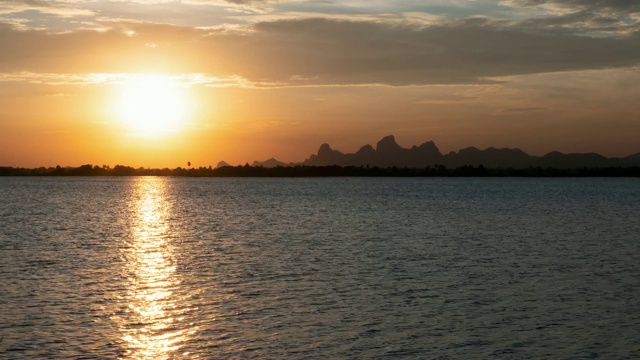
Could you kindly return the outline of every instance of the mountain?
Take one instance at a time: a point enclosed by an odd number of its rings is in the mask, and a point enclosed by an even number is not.
[[[351,166],[367,166],[390,167],[394,166],[403,167],[422,167],[441,162],[443,156],[432,141],[423,144],[419,146],[414,146],[410,149],[403,148],[397,144],[393,135],[385,137],[378,142],[375,149],[370,145],[366,145],[362,147],[354,154],[344,154],[339,151],[333,149],[327,144],[323,144],[319,149],[317,155],[312,154],[308,159],[302,162],[302,165],[313,166],[326,166],[330,165]]]
[[[538,161],[538,165],[542,167],[557,168],[561,169],[566,168],[582,168],[584,167],[599,168],[611,166],[618,166],[619,159],[610,159],[596,153],[569,154],[565,154],[555,151],[545,155]]]
[[[639,163],[640,165],[640,153],[636,153],[636,154],[631,155],[624,158],[620,159],[621,166],[629,167],[634,166],[638,166]]]
[[[295,165],[290,163],[289,164],[282,162],[279,161],[274,158],[270,158],[270,159],[260,162],[261,161],[254,161],[252,165],[254,167],[260,167],[271,168],[281,166],[285,167]]]
[[[623,158],[607,158],[597,153],[573,154],[565,154],[558,152],[551,152],[541,157],[529,155],[520,149],[516,148],[500,148],[491,147],[483,150],[473,147],[466,148],[443,155],[432,140],[418,146],[414,146],[408,149],[398,145],[393,134],[381,139],[377,144],[375,149],[369,145],[364,146],[354,154],[344,154],[337,150],[333,150],[327,143],[321,146],[317,154],[313,154],[300,164],[311,166],[325,166],[329,165],[350,166],[406,167],[415,168],[443,165],[449,168],[455,168],[463,166],[477,166],[482,165],[488,168],[513,168],[518,169],[536,167],[565,169],[574,168],[598,168],[623,166],[627,167],[640,166],[640,153]]]
[[[531,166],[537,166],[538,158],[527,154],[519,149],[513,149],[507,148],[499,149],[492,147],[484,150],[480,150],[474,147],[462,149],[457,152],[451,152],[444,157],[443,163],[448,167],[454,168],[467,165],[477,166],[482,165],[489,168],[527,168]]]
[[[466,148],[443,155],[432,140],[407,149],[398,145],[393,135],[383,137],[377,144],[375,148],[370,145],[364,145],[356,152],[351,154],[332,149],[329,144],[325,143],[321,145],[316,154],[311,154],[309,158],[300,163],[284,163],[272,158],[263,162],[255,161],[252,166],[270,167],[303,165],[308,166],[363,166],[423,168],[429,166],[443,165],[449,168],[457,168],[463,166],[483,166],[489,168],[506,168],[523,169],[531,167],[554,168],[561,169],[586,168],[625,167],[640,166],[640,152],[623,158],[607,158],[599,154],[592,153],[565,154],[558,152],[551,152],[541,157],[529,155],[517,148],[499,148],[491,147],[483,150],[473,147]]]
[[[320,146],[317,155],[311,155],[309,159],[302,163],[305,165],[314,166],[321,166],[341,164],[350,165],[347,160],[344,154],[339,151],[331,149],[330,145],[325,143]]]
[[[522,167],[536,166],[537,158],[528,155],[519,149],[503,149],[489,148],[485,150],[480,150],[474,147],[463,149],[458,152],[452,152],[446,155],[442,154],[433,141],[426,142],[418,146],[414,146],[409,149],[403,148],[397,144],[394,135],[389,135],[380,140],[377,144],[375,149],[368,144],[354,154],[344,154],[336,150],[332,150],[328,144],[323,144],[320,148],[317,155],[312,155],[301,164],[312,166],[327,165],[356,166],[401,167],[420,168],[428,166],[444,165],[448,167],[457,167],[468,165],[491,167],[495,168]]]

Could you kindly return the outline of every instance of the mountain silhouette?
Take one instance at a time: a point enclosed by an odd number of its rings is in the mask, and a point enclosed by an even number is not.
[[[484,150],[480,150],[474,147],[462,149],[457,152],[451,152],[443,158],[442,163],[449,167],[456,167],[468,165],[478,166],[481,165],[491,168],[524,168],[537,165],[538,158],[529,155],[517,148],[513,149],[509,148],[498,149],[493,147],[488,148]]]
[[[216,168],[220,168],[230,166],[230,164],[228,164],[228,163],[224,161],[221,161],[217,164]]]
[[[554,168],[561,169],[586,168],[625,167],[640,166],[640,152],[623,158],[608,158],[596,153],[581,153],[565,154],[555,151],[541,157],[529,155],[520,149],[516,148],[498,148],[492,147],[482,150],[475,147],[470,147],[451,152],[443,155],[432,140],[407,149],[400,146],[393,135],[383,137],[374,148],[370,145],[364,145],[356,152],[351,154],[332,149],[329,144],[325,143],[321,145],[316,154],[311,154],[307,159],[300,163],[284,163],[272,158],[263,162],[255,161],[252,166],[270,167],[303,165],[308,166],[363,166],[419,168],[442,165],[448,168],[456,168],[464,166],[483,166],[489,168],[507,168],[522,169],[531,167]]]
[[[539,161],[540,166],[545,167],[559,168],[578,167],[605,167],[610,165],[611,160],[599,154],[595,153],[571,154],[565,154],[555,151],[543,156]]]
[[[270,158],[270,159],[263,161],[254,161],[251,166],[257,167],[259,166],[268,168],[282,166],[287,166],[296,165],[294,164],[290,164],[282,162],[279,161],[274,158]]]
[[[331,165],[350,166],[367,166],[390,167],[394,166],[403,167],[423,167],[439,161],[443,158],[439,150],[432,141],[423,144],[419,146],[415,146],[410,149],[406,149],[397,144],[393,135],[389,135],[380,140],[377,144],[375,149],[370,145],[366,145],[362,147],[354,154],[344,154],[340,151],[334,150],[327,144],[322,144],[318,151],[317,155],[313,154],[306,160],[301,163],[302,165],[315,166],[327,166]]]

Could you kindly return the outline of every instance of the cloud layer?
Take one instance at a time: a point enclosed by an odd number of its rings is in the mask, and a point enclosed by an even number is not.
[[[37,73],[85,73],[136,72],[152,70],[188,73],[204,73],[224,77],[237,76],[255,84],[287,86],[370,84],[403,85],[479,83],[500,77],[528,74],[635,66],[640,62],[640,38],[636,32],[623,37],[589,37],[566,33],[535,33],[510,23],[481,18],[471,18],[430,25],[320,19],[283,20],[259,23],[228,29],[207,30],[147,23],[127,23],[106,32],[84,30],[60,34],[39,30],[22,31],[8,25],[0,26],[0,53],[6,54],[0,60],[0,73],[26,72]]]
[[[593,33],[622,35],[637,32],[640,28],[640,2],[632,0],[502,0],[501,4],[512,8],[541,10],[544,15],[525,20],[522,24],[538,30],[562,28],[566,30],[571,29],[576,32],[584,35]]]

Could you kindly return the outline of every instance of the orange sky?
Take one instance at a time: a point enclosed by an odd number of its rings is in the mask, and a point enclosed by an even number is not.
[[[66,166],[116,164],[147,167],[212,166],[223,160],[235,165],[274,157],[284,162],[303,161],[323,143],[347,153],[392,133],[404,148],[433,139],[443,153],[470,146],[518,147],[531,154],[541,155],[554,150],[565,152],[598,152],[608,156],[624,156],[640,152],[640,6],[629,2],[573,1],[433,1],[419,6],[413,1],[347,1],[336,3],[297,1],[82,1],[16,1],[0,2],[0,166]]]

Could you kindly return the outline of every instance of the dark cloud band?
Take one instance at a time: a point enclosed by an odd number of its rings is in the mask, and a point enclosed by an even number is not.
[[[0,72],[88,73],[145,71],[156,68],[162,71],[207,73],[217,76],[240,76],[252,82],[288,85],[312,85],[378,84],[399,85],[480,83],[490,78],[527,74],[634,66],[640,63],[640,50],[637,33],[622,37],[588,37],[562,33],[535,33],[516,26],[472,19],[431,26],[405,25],[320,19],[263,22],[235,31],[211,31],[157,24],[129,24],[123,29],[104,32],[82,31],[55,35],[41,30],[18,31],[8,26],[0,26],[0,53],[5,54],[0,60]]]

